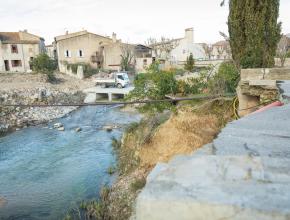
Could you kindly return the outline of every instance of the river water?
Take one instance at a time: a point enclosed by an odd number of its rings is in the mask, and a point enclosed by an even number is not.
[[[54,122],[59,122],[63,123],[65,127],[65,131],[61,132],[51,128],[54,123],[24,129],[0,138],[0,201],[4,199],[8,202],[4,206],[0,207],[0,219],[27,220],[33,220],[62,219],[65,214],[72,208],[78,207],[79,202],[96,198],[102,186],[111,184],[115,177],[111,176],[107,173],[108,168],[116,164],[116,159],[113,152],[111,143],[112,138],[120,138],[123,132],[125,126],[132,122],[139,121],[141,117],[137,114],[122,112],[117,108],[99,107],[84,107],[63,118]],[[116,124],[121,126],[121,128],[108,132],[100,128],[109,124]],[[76,127],[81,127],[82,131],[78,133],[74,131]]]

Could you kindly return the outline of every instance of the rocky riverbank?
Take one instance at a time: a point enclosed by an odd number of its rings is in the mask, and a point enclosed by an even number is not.
[[[86,81],[80,81],[76,82],[76,80],[63,75],[57,75],[59,82],[55,84],[51,84],[45,81],[42,74],[12,74],[8,75],[0,76],[0,105],[10,104],[25,105],[41,105],[46,104],[51,105],[56,104],[83,103],[85,96],[81,91],[84,88],[91,85],[91,83]],[[39,107],[0,107],[0,134],[2,135],[8,132],[14,131],[24,127],[35,125],[47,122],[57,118],[61,118],[76,109],[76,107],[45,107],[47,108]]]
[[[10,107],[0,107],[0,114],[1,117],[0,122],[0,133],[4,134],[11,131],[17,130],[24,127],[35,125],[43,123],[50,121],[54,119],[63,117],[69,113],[76,109],[76,107]],[[49,90],[42,88],[30,90],[20,91],[13,91],[2,93],[0,94],[0,98],[1,104],[22,104],[26,105],[33,104],[54,104],[77,103],[82,103],[84,99],[84,94],[80,92],[75,92],[67,93],[56,91]]]

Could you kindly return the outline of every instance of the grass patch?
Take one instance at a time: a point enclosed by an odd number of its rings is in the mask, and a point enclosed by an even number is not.
[[[141,178],[141,179],[134,180],[136,181],[131,184],[131,189],[135,192],[143,188],[144,188],[144,187],[146,184],[146,180],[145,178]]]
[[[110,166],[107,170],[107,172],[109,175],[113,175],[116,171],[115,167],[114,166]]]

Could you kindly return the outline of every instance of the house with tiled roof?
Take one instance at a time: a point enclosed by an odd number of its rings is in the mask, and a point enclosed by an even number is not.
[[[31,71],[30,61],[34,59],[38,55],[45,52],[45,48],[44,39],[41,37],[28,33],[26,29],[25,31],[13,32],[0,32],[0,72],[27,72]]]
[[[72,33],[67,32],[63,35],[55,37],[55,41],[58,59],[58,64],[60,72],[65,73],[71,74],[75,74],[70,67],[73,64],[85,64],[89,65],[93,68],[102,68],[104,65],[104,59],[103,55],[105,46],[114,42],[117,39],[114,39],[115,35],[111,38],[109,37],[103,36],[89,32],[86,30]]]

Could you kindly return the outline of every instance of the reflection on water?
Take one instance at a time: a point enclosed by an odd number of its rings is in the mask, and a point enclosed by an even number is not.
[[[84,107],[75,112],[63,119],[56,121],[63,123],[66,131],[62,132],[52,129],[53,124],[38,126],[25,129],[0,138],[0,198],[2,197],[8,201],[5,207],[0,207],[0,219],[19,219],[23,220],[44,219],[61,219],[66,213],[70,209],[77,206],[80,201],[90,199],[97,196],[100,188],[105,184],[109,184],[113,181],[114,177],[108,175],[106,171],[111,166],[115,164],[115,158],[112,151],[111,140],[113,137],[118,138],[122,135],[122,130],[127,124],[140,119],[139,115],[130,113],[120,112],[117,108],[97,107]],[[122,127],[109,133],[99,128],[108,124],[117,124]],[[76,127],[81,127],[82,131],[78,133],[74,131]]]

